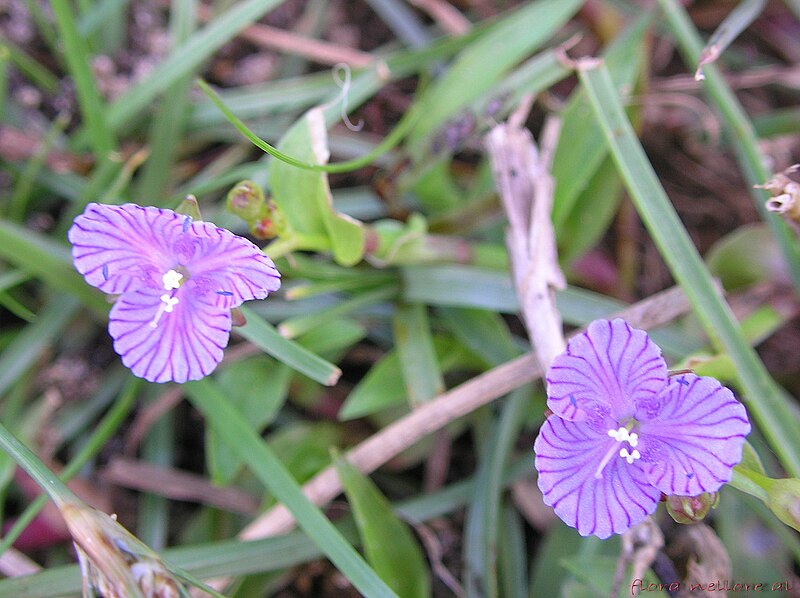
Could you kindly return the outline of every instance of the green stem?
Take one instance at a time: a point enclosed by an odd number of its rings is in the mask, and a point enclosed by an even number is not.
[[[405,114],[398,124],[386,138],[369,153],[361,157],[351,160],[327,165],[308,163],[286,154],[259,137],[248,128],[246,124],[237,117],[233,113],[224,103],[221,97],[202,79],[197,79],[196,83],[200,88],[242,135],[263,151],[288,164],[302,169],[321,172],[334,173],[350,172],[371,164],[374,160],[394,148],[411,130],[421,112],[419,103]]]

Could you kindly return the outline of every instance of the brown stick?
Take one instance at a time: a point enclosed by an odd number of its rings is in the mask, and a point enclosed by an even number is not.
[[[409,3],[419,8],[428,14],[439,26],[446,33],[455,36],[460,36],[466,34],[471,28],[471,22],[453,6],[444,0],[408,0]]]
[[[345,63],[354,68],[365,68],[382,64],[382,62],[366,52],[298,35],[288,31],[261,24],[254,24],[246,28],[240,33],[240,37],[262,47],[305,57],[321,64],[330,65]],[[212,16],[211,10],[205,6],[201,6],[199,12],[201,18],[205,21],[210,20]]]

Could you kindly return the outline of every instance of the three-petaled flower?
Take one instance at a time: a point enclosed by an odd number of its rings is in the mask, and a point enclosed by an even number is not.
[[[695,496],[705,492],[714,492],[731,479],[732,469],[741,459],[744,441],[751,428],[744,406],[735,399],[731,391],[712,378],[683,374],[670,378],[661,352],[644,331],[635,329],[621,319],[594,321],[585,332],[571,339],[564,353],[555,358],[546,375],[548,404],[553,413],[543,424],[534,446],[538,483],[546,504],[553,507],[558,516],[582,535],[594,535],[603,538],[623,532],[655,511],[662,493],[669,495]]]
[[[280,276],[272,261],[253,243],[228,231],[170,210],[128,204],[117,206],[90,203],[68,231],[75,266],[89,284],[110,295],[119,295],[110,312],[109,332],[114,340],[114,349],[135,375],[152,382],[182,382],[199,379],[211,373],[222,358],[232,324],[230,310],[249,300],[264,298],[280,287]]]

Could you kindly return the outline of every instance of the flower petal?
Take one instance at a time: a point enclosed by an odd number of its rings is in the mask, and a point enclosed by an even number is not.
[[[186,231],[199,240],[198,250],[187,264],[191,276],[186,284],[195,294],[203,296],[205,301],[221,308],[231,309],[240,305],[245,301],[265,298],[280,287],[280,276],[271,259],[253,243],[226,230],[219,228],[208,222],[193,222]]]
[[[667,383],[667,367],[660,350],[649,338],[646,332],[633,328],[622,319],[593,321],[584,333],[572,338],[569,342],[565,352],[555,358],[546,375],[548,400],[548,405],[555,414],[569,421],[588,421],[598,428],[603,418],[609,415],[617,421],[622,421],[633,415],[637,403],[651,401]]]
[[[175,295],[178,300],[170,312],[164,310],[166,305],[162,299],[164,290],[146,288],[125,294],[118,298],[110,313],[109,332],[114,340],[114,349],[121,356],[123,363],[137,376],[152,382],[183,382],[199,379],[211,373],[222,359],[224,346],[228,343],[231,320],[229,311],[193,299],[191,294],[179,289]]]
[[[621,445],[586,423],[565,421],[557,416],[551,416],[543,424],[534,446],[539,487],[542,491],[545,503],[554,508],[557,515],[568,525],[577,529],[582,536],[593,535],[603,538],[621,533],[640,522],[655,511],[660,497],[660,491],[649,484],[637,462],[630,464],[616,453]],[[610,450],[613,454],[597,479],[595,475]]]
[[[705,492],[714,492],[731,479],[732,469],[741,460],[744,441],[751,428],[744,406],[735,399],[731,391],[712,378],[686,374],[674,379],[658,397],[658,410],[648,414],[648,421],[641,421],[639,429],[641,461],[650,482],[661,491],[670,495],[695,496]]]
[[[117,206],[89,203],[83,213],[76,218],[68,233],[69,240],[73,245],[72,252],[75,266],[89,284],[109,294],[120,294],[146,286],[162,288],[161,275],[174,265],[170,256],[170,248],[176,235],[180,233],[185,217],[170,210],[128,204]]]

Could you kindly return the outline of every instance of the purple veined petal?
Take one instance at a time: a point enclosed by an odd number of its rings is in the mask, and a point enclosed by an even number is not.
[[[733,393],[713,378],[684,374],[672,380],[659,397],[660,410],[652,419],[640,423],[639,430],[641,461],[650,482],[661,491],[670,495],[695,496],[705,492],[714,492],[731,479],[733,467],[741,461],[743,444],[751,428],[744,406],[734,398]]]
[[[75,266],[89,284],[109,294],[120,294],[148,286],[161,288],[161,276],[175,264],[170,250],[185,218],[171,211],[152,207],[142,207],[132,204],[117,206],[89,203],[81,215],[76,217],[67,237],[73,246],[72,253]]]
[[[179,300],[172,307],[172,311],[165,311],[166,304],[163,298],[170,296],[163,290],[147,288],[125,294],[118,298],[110,312],[109,331],[114,340],[114,349],[121,356],[123,364],[137,376],[152,382],[183,382],[199,379],[211,373],[223,357],[223,350],[228,343],[231,320],[229,311],[196,300],[181,288],[173,296]]]
[[[598,424],[607,414],[620,422],[632,416],[637,404],[650,402],[667,383],[667,368],[659,347],[650,340],[646,332],[633,328],[622,319],[593,321],[583,334],[574,337],[569,341],[565,352],[555,358],[546,375],[548,400],[548,405],[555,414],[569,421],[586,421]]]
[[[231,309],[240,305],[245,301],[265,298],[280,287],[280,276],[271,259],[260,249],[248,240],[206,222],[193,222],[186,231],[200,241],[199,250],[187,265],[190,277],[186,285],[196,296],[203,296],[202,300],[219,308]]]
[[[639,523],[656,510],[661,493],[649,483],[637,460],[630,464],[618,454],[618,450],[628,444],[616,442],[587,423],[566,421],[556,416],[551,416],[543,424],[534,446],[536,455],[535,464],[538,474],[538,484],[546,504],[553,507],[557,515],[568,525],[577,529],[582,536],[594,535],[604,539],[613,534],[618,534]],[[595,475],[605,459],[610,456],[598,479]]]

